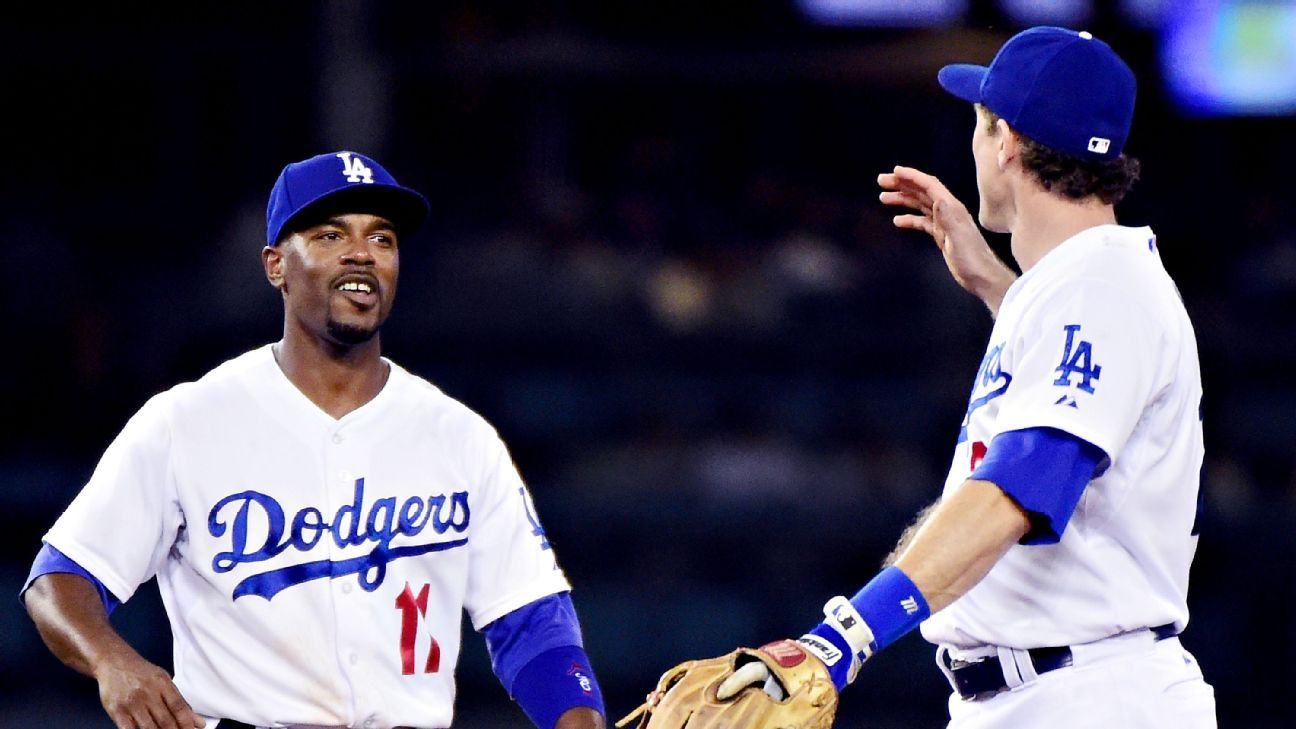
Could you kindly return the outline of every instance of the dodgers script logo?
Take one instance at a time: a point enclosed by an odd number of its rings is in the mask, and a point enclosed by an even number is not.
[[[471,518],[467,491],[433,495],[427,498],[411,497],[397,507],[396,497],[379,498],[366,508],[364,497],[365,479],[355,480],[354,499],[338,509],[329,522],[318,508],[307,507],[297,512],[288,524],[282,505],[270,495],[250,490],[228,495],[216,503],[208,517],[208,530],[213,537],[230,536],[230,550],[216,553],[211,566],[216,573],[227,573],[239,565],[260,562],[273,558],[291,548],[301,552],[311,552],[327,534],[339,548],[375,542],[373,550],[366,555],[337,561],[325,560],[309,561],[248,576],[236,585],[231,598],[254,594],[269,600],[288,587],[317,579],[357,574],[360,586],[371,593],[385,580],[387,564],[395,560],[465,546],[468,537],[393,548],[390,543],[398,536],[416,537],[430,525],[434,534],[464,533]],[[265,532],[264,542],[253,546],[247,542],[251,526]]]
[[[973,390],[957,441],[961,443],[967,440],[968,434],[967,430],[974,412],[1005,393],[1013,379],[1011,374],[1001,369],[1001,357],[1005,344],[999,344],[988,351],[983,359],[973,384]]]

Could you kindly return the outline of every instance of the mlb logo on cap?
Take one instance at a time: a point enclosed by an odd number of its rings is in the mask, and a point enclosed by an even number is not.
[[[1109,45],[1087,33],[1054,27],[1035,27],[1017,34],[1007,41],[988,66],[956,64],[941,68],[937,80],[950,93],[969,102],[983,104],[1020,133],[1052,149],[1086,159],[1109,160],[1121,155],[1132,123],[1136,91],[1134,73]]]
[[[391,174],[371,158],[350,150],[319,155],[284,167],[272,190],[267,207],[267,243],[273,247],[298,224],[327,207],[347,207],[352,212],[364,212],[383,215],[391,220],[399,233],[406,234],[416,229],[428,215],[430,205],[418,191],[399,185]]]

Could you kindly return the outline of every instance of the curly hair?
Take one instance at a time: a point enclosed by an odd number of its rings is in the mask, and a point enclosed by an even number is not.
[[[1123,154],[1113,160],[1089,160],[1052,149],[1018,132],[1022,145],[1022,163],[1024,168],[1037,179],[1045,190],[1058,193],[1075,200],[1081,200],[1095,196],[1105,204],[1114,205],[1121,201],[1139,178],[1141,166],[1137,159]],[[1001,118],[983,105],[978,105],[987,126],[987,131],[992,135],[997,133],[996,122]]]

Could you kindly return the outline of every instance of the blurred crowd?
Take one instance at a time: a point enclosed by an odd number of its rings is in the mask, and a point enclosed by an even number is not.
[[[403,245],[400,297],[383,339],[386,354],[489,417],[510,445],[575,589],[591,652],[614,711],[631,709],[659,672],[677,661],[799,633],[814,623],[824,598],[856,589],[886,555],[908,520],[938,495],[991,319],[979,303],[956,287],[928,238],[894,230],[873,178],[899,162],[929,169],[976,206],[968,141],[973,116],[929,82],[901,86],[828,78],[804,84],[680,76],[649,61],[628,71],[514,59],[477,63],[521,31],[466,10],[430,30],[440,44],[422,49],[394,9],[370,18],[382,32],[338,41],[372,53],[368,64],[314,65],[278,42],[295,23],[290,5],[254,28],[218,16],[254,55],[220,63],[201,43],[191,52],[163,38],[174,64],[142,78],[130,75],[144,63],[128,54],[99,69],[86,60],[44,59],[40,74],[14,82],[53,112],[58,134],[23,119],[0,213],[8,249],[29,280],[0,289],[0,303],[18,328],[3,366],[10,425],[0,455],[0,532],[7,543],[0,587],[15,594],[44,530],[83,482],[106,443],[147,396],[277,336],[282,311],[260,268],[264,198],[281,164],[338,146],[368,152],[434,201],[430,228]],[[1205,375],[1207,446],[1202,540],[1189,601],[1195,616],[1184,638],[1219,691],[1221,726],[1286,727],[1278,702],[1292,674],[1283,657],[1296,643],[1285,609],[1296,587],[1296,457],[1296,235],[1292,234],[1291,121],[1182,122],[1163,106],[1141,50],[1131,52],[1146,87],[1130,152],[1145,159],[1145,178],[1120,212],[1129,224],[1151,224],[1196,324]],[[43,719],[57,726],[96,726],[93,685],[53,662],[12,599],[0,609],[0,728]],[[843,726],[941,726],[945,684],[916,636],[876,660],[843,704]],[[475,647],[461,668],[463,726],[523,726]],[[123,630],[164,662],[170,644],[154,597],[122,609]],[[301,73],[311,84],[276,86],[253,72],[257,62]],[[315,100],[325,87],[333,100],[380,103],[379,121]],[[662,57],[698,41],[682,32],[657,43]],[[352,100],[336,91],[369,78],[384,84]],[[651,39],[614,37],[609,46],[643,48]],[[354,12],[331,4],[318,23]]]

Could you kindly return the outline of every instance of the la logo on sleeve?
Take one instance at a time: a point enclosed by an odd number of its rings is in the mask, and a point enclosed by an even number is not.
[[[1099,379],[1103,367],[1094,362],[1092,344],[1084,339],[1076,341],[1081,328],[1080,324],[1069,324],[1064,326],[1066,337],[1063,354],[1059,366],[1054,370],[1059,376],[1054,382],[1054,386],[1069,387],[1073,384],[1080,390],[1090,394],[1095,393],[1093,382]],[[1070,378],[1079,374],[1080,380],[1074,384]]]

